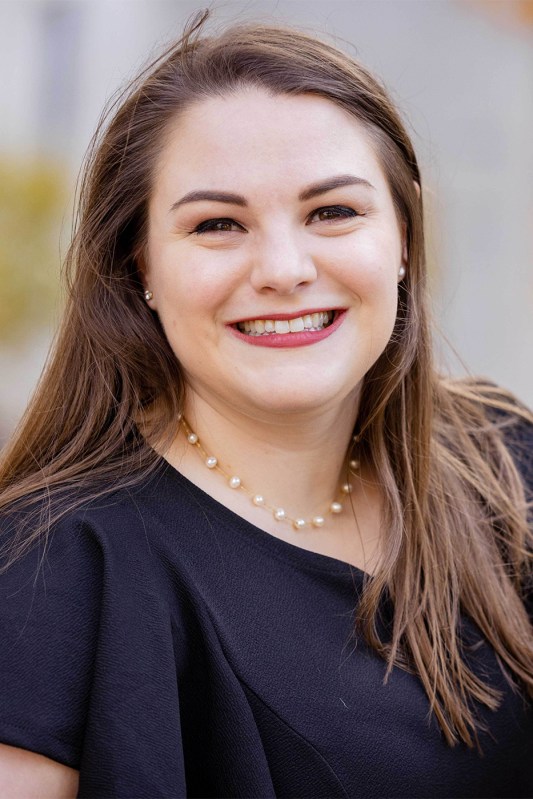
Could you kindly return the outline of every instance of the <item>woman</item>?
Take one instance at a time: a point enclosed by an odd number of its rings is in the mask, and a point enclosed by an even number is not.
[[[228,29],[216,38],[198,37],[203,20],[138,79],[93,147],[82,188],[78,230],[69,255],[70,300],[53,356],[24,422],[4,457],[1,480],[4,545],[2,674],[6,688],[0,725],[3,779],[12,795],[147,797],[205,796],[518,797],[533,794],[532,747],[533,635],[525,605],[531,572],[526,493],[531,490],[531,416],[493,385],[445,382],[433,370],[426,314],[421,178],[409,139],[384,90],[366,70],[339,51],[294,30],[253,25]]]

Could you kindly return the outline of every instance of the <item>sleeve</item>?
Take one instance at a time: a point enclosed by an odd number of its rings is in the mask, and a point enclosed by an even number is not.
[[[52,533],[47,547],[37,546],[0,575],[0,678],[2,686],[2,698],[0,714],[0,741],[39,753],[70,767],[79,768],[94,665],[102,589],[102,554],[96,541],[83,533],[79,524],[66,524]]]
[[[0,741],[43,755],[80,771],[79,796],[94,799],[163,799],[187,796],[175,649],[167,594],[160,564],[150,544],[143,519],[134,510],[118,504],[80,511],[77,517],[63,522],[51,533],[48,548],[37,547],[15,563],[0,577],[0,682],[3,688],[0,709]]]

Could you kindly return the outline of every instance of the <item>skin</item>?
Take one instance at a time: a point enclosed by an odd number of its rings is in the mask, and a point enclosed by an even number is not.
[[[79,772],[41,755],[15,747],[0,744],[0,796],[12,799],[72,799],[77,795],[79,782]]]
[[[407,263],[402,233],[383,171],[365,129],[350,115],[326,99],[309,96],[273,96],[258,88],[246,88],[226,96],[202,100],[188,109],[170,127],[157,167],[149,210],[149,234],[142,268],[145,286],[154,293],[149,306],[157,312],[169,342],[184,371],[188,387],[186,415],[207,450],[218,456],[228,470],[290,513],[308,518],[328,505],[334,496],[356,416],[361,380],[385,348],[395,324],[399,268]],[[208,470],[181,433],[164,457],[217,499],[264,530],[299,545],[355,562],[363,557],[351,513],[328,519],[328,545],[324,544],[325,530],[308,530],[305,537],[274,521],[265,510],[254,508],[243,492],[229,490],[220,474]],[[330,337],[310,346],[275,349],[253,346],[235,336],[229,323],[318,308],[347,310],[341,325]],[[370,526],[368,541],[377,538],[379,499],[369,474],[362,474],[355,487],[358,511]],[[247,205],[210,199],[183,202],[187,194],[206,190],[240,195]],[[309,187],[348,174],[358,181],[301,198]]]
[[[152,301],[194,394],[217,398],[243,413],[268,420],[272,415],[285,416],[339,404],[358,384],[388,342],[396,314],[398,270],[401,262],[401,236],[388,187],[372,147],[360,125],[331,102],[315,97],[271,96],[262,91],[249,89],[231,97],[210,99],[193,106],[171,129],[159,167],[150,206],[147,283],[155,295]],[[227,333],[226,322],[314,307],[347,306],[351,312],[338,335],[317,347],[279,352],[245,346]],[[346,174],[360,176],[376,187],[347,186],[301,203],[297,196],[304,187],[328,177]],[[187,203],[170,212],[171,206],[188,192],[205,188],[243,195],[250,207],[207,201]],[[315,209],[334,205],[351,207],[361,216],[309,220]],[[192,232],[202,221],[222,217],[235,220],[235,225],[200,235]],[[321,369],[322,381],[313,380],[312,369]],[[295,395],[296,380],[303,388]]]

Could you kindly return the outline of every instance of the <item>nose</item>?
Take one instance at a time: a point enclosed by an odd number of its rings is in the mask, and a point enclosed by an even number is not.
[[[276,235],[265,237],[258,241],[251,255],[252,259],[252,265],[250,280],[253,287],[259,293],[275,292],[282,295],[289,295],[300,288],[317,280],[317,270],[312,257],[297,235],[286,232],[282,234],[278,232]]]

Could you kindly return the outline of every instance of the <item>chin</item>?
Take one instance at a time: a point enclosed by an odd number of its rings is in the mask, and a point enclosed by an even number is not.
[[[297,380],[292,380],[289,385],[265,386],[263,391],[258,395],[253,391],[247,392],[248,403],[253,405],[263,413],[270,413],[277,416],[285,414],[293,416],[300,414],[315,413],[319,411],[325,411],[340,404],[352,393],[356,393],[357,386],[328,386],[325,382],[315,381],[312,386],[308,386],[308,381],[299,384]]]

